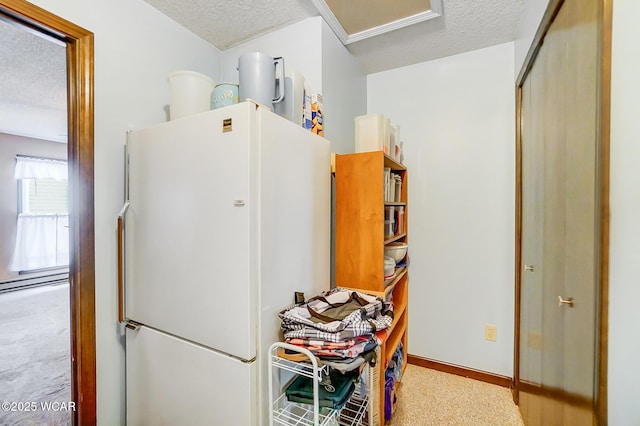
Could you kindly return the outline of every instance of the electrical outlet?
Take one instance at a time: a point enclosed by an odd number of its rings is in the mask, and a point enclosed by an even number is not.
[[[485,326],[485,340],[492,341],[497,341],[497,328],[495,325],[487,324]]]

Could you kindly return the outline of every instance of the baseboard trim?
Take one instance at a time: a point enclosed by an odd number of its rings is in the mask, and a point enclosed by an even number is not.
[[[411,364],[464,377],[508,388],[512,388],[512,378],[491,373],[436,361],[414,355],[408,354],[407,357],[407,362]]]

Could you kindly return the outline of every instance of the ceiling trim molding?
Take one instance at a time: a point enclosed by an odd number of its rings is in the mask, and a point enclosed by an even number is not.
[[[349,35],[346,32],[327,4],[325,0],[311,0],[325,20],[329,26],[340,40],[345,45],[382,34],[427,20],[442,16],[442,0],[430,0],[431,9],[420,13],[363,31]]]

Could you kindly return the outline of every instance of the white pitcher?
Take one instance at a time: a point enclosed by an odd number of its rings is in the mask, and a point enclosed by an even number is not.
[[[259,103],[272,109],[276,103],[280,102],[284,99],[285,93],[284,74],[284,59],[281,57],[274,58],[266,54],[259,52],[251,52],[243,54],[239,58],[238,66],[239,76],[239,95],[240,101],[251,99]],[[276,78],[277,64],[280,63],[280,76]]]

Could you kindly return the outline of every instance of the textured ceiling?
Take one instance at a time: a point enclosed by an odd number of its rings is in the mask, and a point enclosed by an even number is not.
[[[44,38],[22,27],[0,20],[0,101],[0,132],[63,142],[67,141],[66,96],[66,46]]]
[[[369,39],[349,44],[348,48],[360,63],[366,73],[382,71],[514,40],[518,23],[524,7],[525,0],[442,0],[443,16]],[[243,0],[232,2],[228,0],[144,0],[151,5],[222,50],[273,30],[312,16],[319,16],[318,12],[309,0]]]
[[[238,0],[234,1],[224,0],[144,0],[149,4],[175,21],[181,24],[222,50],[270,31],[319,14],[310,0]]]
[[[494,45],[515,39],[517,26],[526,0],[442,0],[443,16],[371,38],[349,44],[348,48],[367,73],[382,71]],[[0,116],[0,132],[67,142],[65,47],[0,19]],[[310,0],[144,0],[149,4],[222,50],[282,27],[319,14]]]

